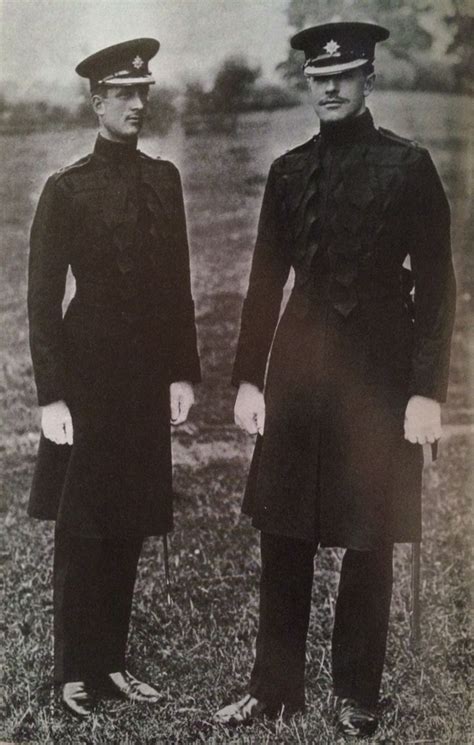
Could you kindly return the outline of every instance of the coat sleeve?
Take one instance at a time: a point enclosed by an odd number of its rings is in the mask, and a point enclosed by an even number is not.
[[[454,322],[456,287],[452,261],[450,235],[450,208],[441,181],[428,152],[424,152],[414,170],[413,197],[414,208],[409,250],[415,286],[414,331],[414,347],[410,388],[411,395],[420,395],[444,402],[447,395],[451,339]]]
[[[172,165],[172,175],[176,197],[174,203],[175,243],[176,249],[175,256],[173,289],[175,316],[173,320],[172,338],[172,351],[170,363],[171,382],[180,381],[187,381],[197,383],[201,381],[200,361],[198,352],[194,304],[191,288],[190,259],[182,185],[178,170]]]
[[[288,278],[291,266],[290,254],[286,249],[286,228],[282,201],[278,189],[278,180],[274,166],[271,167],[266,186],[259,221],[257,238],[252,263],[248,290],[243,306],[240,332],[232,378],[233,384],[237,386],[243,381],[251,383],[263,390],[267,360],[279,316],[284,286]]]
[[[28,306],[30,345],[39,405],[43,406],[65,398],[64,371],[64,356],[62,322],[62,305],[69,262],[68,255],[70,228],[70,206],[68,196],[59,188],[56,178],[53,176],[48,179],[40,198],[31,229],[28,277]]]

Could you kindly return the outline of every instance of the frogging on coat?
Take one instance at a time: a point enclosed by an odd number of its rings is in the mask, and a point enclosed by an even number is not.
[[[93,153],[49,178],[41,195],[31,232],[28,300],[32,357],[40,406],[63,399],[71,410],[74,429],[74,446],[56,445],[42,437],[31,491],[29,515],[43,519],[57,519],[60,527],[81,535],[133,537],[165,533],[172,528],[172,492],[170,435],[169,384],[175,380],[200,381],[200,371],[190,279],[189,254],[181,181],[176,167],[168,161],[151,158],[132,148],[107,141],[99,136]],[[68,266],[76,279],[76,293],[63,318],[62,308]]]
[[[420,540],[422,447],[408,443],[403,436],[404,410],[412,394],[445,401],[455,300],[455,284],[451,257],[449,207],[441,182],[427,150],[375,126],[368,110],[359,117],[322,130],[321,134],[275,161],[270,170],[262,207],[248,290],[244,305],[232,382],[248,381],[263,389],[267,364],[265,434],[258,438],[242,507],[260,530],[355,549],[373,549],[388,543]],[[283,290],[292,267],[295,273],[294,289],[281,319],[278,323]],[[411,256],[412,274],[403,267],[406,256]]]

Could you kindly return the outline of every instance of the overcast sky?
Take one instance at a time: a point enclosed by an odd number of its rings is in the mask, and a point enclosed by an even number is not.
[[[102,47],[139,36],[153,36],[160,40],[162,48],[151,66],[159,83],[178,84],[190,77],[208,80],[223,58],[231,54],[244,53],[252,63],[261,64],[266,77],[271,77],[278,62],[285,58],[290,33],[285,14],[288,0],[0,0],[1,14],[1,53],[0,80],[9,81],[8,92],[12,92],[11,82],[20,95],[46,84],[53,91],[62,85],[69,87],[75,79],[74,66],[84,57]]]

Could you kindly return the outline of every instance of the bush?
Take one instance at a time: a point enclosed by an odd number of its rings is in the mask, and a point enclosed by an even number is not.
[[[0,128],[3,133],[10,133],[27,132],[36,129],[47,129],[68,126],[71,122],[71,114],[69,110],[63,106],[53,105],[45,101],[40,100],[36,101],[20,101],[13,103],[9,102],[2,96],[0,111]]]
[[[300,101],[299,95],[293,91],[269,84],[256,84],[261,72],[259,67],[251,68],[244,59],[239,57],[231,57],[224,61],[216,76],[211,90],[207,92],[201,82],[194,81],[186,85],[182,121],[186,134],[194,134],[204,129],[214,131],[231,132],[236,126],[238,114],[242,112],[279,109],[298,105]]]
[[[146,125],[147,129],[157,133],[157,134],[164,135],[168,133],[172,127],[178,116],[178,111],[175,102],[177,95],[177,90],[163,86],[153,86],[150,90],[149,106]]]
[[[265,84],[256,88],[249,101],[247,110],[260,111],[270,111],[285,108],[290,108],[301,104],[301,98],[299,94],[293,90],[272,84]]]

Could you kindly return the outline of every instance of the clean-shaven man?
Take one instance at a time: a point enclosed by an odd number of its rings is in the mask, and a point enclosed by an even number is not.
[[[144,537],[165,534],[172,529],[172,490],[170,426],[185,422],[194,399],[192,384],[201,380],[191,291],[188,244],[180,176],[173,163],[143,154],[136,145],[146,112],[149,88],[154,81],[147,65],[160,46],[156,39],[141,38],[108,47],[82,61],[75,70],[90,81],[92,105],[100,126],[93,152],[49,177],[40,199],[31,232],[28,300],[32,357],[41,413],[42,432],[29,506],[31,517],[56,520],[54,570],[55,679],[61,683],[64,707],[81,718],[91,714],[97,690],[107,689],[133,701],[157,702],[158,691],[132,676],[126,667],[125,654],[136,569]],[[68,267],[76,279],[76,292],[63,318],[62,307]]]

